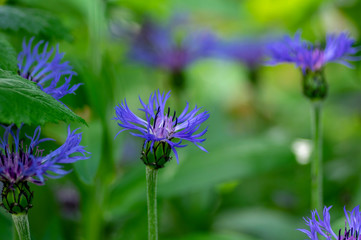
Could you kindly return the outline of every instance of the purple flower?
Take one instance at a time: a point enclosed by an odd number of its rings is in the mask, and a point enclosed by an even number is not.
[[[324,239],[330,240],[333,238],[337,240],[359,240],[359,238],[361,227],[361,214],[359,210],[359,205],[350,212],[344,208],[344,212],[346,217],[346,221],[348,225],[348,229],[346,226],[343,234],[340,228],[337,236],[331,228],[329,211],[332,207],[324,207],[323,214],[323,221],[316,210],[312,211],[312,218],[304,218],[307,226],[309,226],[309,230],[303,229],[297,229],[304,233],[308,236],[310,240],[319,240],[321,235]]]
[[[270,44],[268,47],[270,57],[269,64],[273,65],[286,62],[292,63],[301,68],[304,74],[308,70],[315,72],[321,69],[327,62],[334,62],[342,64],[349,67],[353,66],[347,61],[353,61],[360,60],[360,58],[353,56],[361,49],[352,46],[355,41],[344,32],[337,35],[335,34],[331,34],[326,37],[326,42],[325,49],[301,39],[301,33],[297,32],[294,37],[286,36],[280,41]]]
[[[179,29],[179,21],[173,21],[168,25],[160,25],[148,19],[143,24],[138,34],[135,35],[128,54],[131,59],[149,66],[166,69],[172,72],[179,72],[183,70],[198,59],[209,56],[216,38],[210,32],[202,30],[190,33],[188,31],[183,38],[176,39],[176,30]]]
[[[45,177],[54,178],[58,178],[65,175],[71,171],[64,170],[62,164],[72,163],[83,159],[87,159],[86,152],[83,146],[78,145],[81,143],[82,133],[76,133],[76,130],[71,131],[69,125],[68,130],[68,135],[64,144],[55,150],[47,154],[46,154],[39,148],[39,144],[45,141],[54,140],[48,138],[40,139],[41,130],[40,126],[36,128],[32,137],[25,134],[26,138],[29,140],[27,144],[20,136],[21,127],[15,131],[11,128],[15,127],[13,124],[7,127],[3,126],[5,131],[2,139],[0,136],[0,181],[1,181],[11,186],[18,183],[31,182],[39,185],[43,185],[45,181]],[[12,142],[8,142],[10,134],[12,138]]]
[[[74,92],[82,84],[76,84],[70,87],[70,82],[73,75],[77,75],[72,69],[68,62],[61,62],[61,61],[65,53],[59,53],[59,49],[57,45],[55,53],[53,46],[48,52],[48,41],[44,44],[43,48],[39,53],[39,48],[43,45],[44,41],[40,41],[32,48],[34,37],[32,37],[27,45],[25,39],[23,42],[23,49],[18,56],[18,72],[20,76],[34,82],[45,92],[58,100],[66,95]]]
[[[144,103],[139,97],[142,106],[139,110],[145,113],[145,119],[143,119],[134,114],[129,108],[125,98],[123,102],[115,107],[116,116],[113,120],[119,120],[118,125],[123,128],[118,134],[126,130],[130,130],[132,135],[146,139],[145,141],[143,149],[147,148],[154,152],[154,146],[158,146],[160,142],[163,144],[163,148],[167,148],[166,143],[172,149],[178,162],[178,156],[176,148],[185,147],[182,143],[183,139],[191,142],[204,151],[207,151],[201,146],[199,144],[205,141],[205,138],[200,138],[207,132],[207,128],[200,132],[196,133],[199,129],[202,123],[208,119],[209,115],[207,111],[200,112],[201,108],[196,107],[188,113],[189,106],[188,102],[185,108],[179,116],[177,116],[175,111],[171,115],[170,107],[166,110],[165,105],[170,95],[170,92],[161,94],[158,89],[158,93],[156,92],[150,95],[148,104]]]

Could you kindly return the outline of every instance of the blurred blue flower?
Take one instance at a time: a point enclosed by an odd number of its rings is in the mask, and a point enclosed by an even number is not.
[[[294,37],[286,36],[280,41],[268,45],[270,59],[267,64],[273,65],[286,62],[292,63],[301,68],[304,74],[308,70],[314,72],[320,70],[327,62],[334,62],[342,64],[349,67],[353,66],[347,61],[354,61],[361,59],[352,55],[356,54],[361,48],[351,46],[355,43],[354,39],[350,38],[348,34],[344,32],[337,35],[333,34],[327,35],[326,40],[326,44],[324,48],[322,48],[314,44],[308,42],[301,39],[301,33],[297,32]]]
[[[248,68],[252,70],[256,69],[263,64],[266,53],[266,41],[262,39],[258,38],[235,38],[230,40],[221,42],[219,43],[215,54],[217,57],[221,57],[242,63]]]
[[[61,62],[61,61],[65,53],[59,53],[59,49],[57,45],[54,56],[54,48],[48,49],[48,42],[44,43],[43,50],[39,52],[39,48],[45,41],[40,41],[32,48],[34,37],[27,43],[24,39],[23,44],[23,48],[18,57],[18,71],[20,76],[34,82],[45,92],[58,100],[68,94],[75,93],[75,90],[82,84],[76,84],[70,87],[70,82],[73,75],[77,75],[72,69],[68,62]]]
[[[304,218],[305,221],[310,230],[302,229],[297,229],[304,233],[308,236],[310,240],[319,240],[319,235],[324,237],[325,239],[330,240],[333,238],[337,240],[358,240],[359,238],[361,227],[361,214],[359,210],[359,205],[350,212],[344,208],[344,212],[346,217],[346,221],[348,225],[348,229],[346,226],[343,235],[340,228],[337,236],[331,228],[329,211],[332,207],[324,207],[323,214],[323,221],[316,210],[312,211],[312,218]]]
[[[183,37],[179,37],[179,33],[177,36],[177,31],[185,20],[176,19],[167,25],[160,25],[149,19],[147,19],[142,25],[140,30],[134,37],[131,43],[130,50],[128,54],[129,58],[133,60],[149,66],[166,69],[172,72],[179,72],[183,70],[191,64],[201,58],[209,56],[212,50],[216,40],[213,34],[208,31],[200,30],[192,32],[186,32]]]
[[[200,127],[202,123],[208,119],[209,115],[207,111],[199,112],[201,108],[196,107],[188,113],[189,106],[188,102],[185,108],[179,116],[176,116],[176,112],[170,113],[170,108],[165,109],[165,105],[170,95],[170,92],[161,94],[158,89],[158,93],[156,92],[150,95],[148,104],[146,104],[139,98],[140,101],[143,107],[139,109],[141,111],[145,113],[145,120],[134,114],[129,108],[125,98],[123,102],[114,108],[116,115],[113,119],[119,121],[118,125],[124,128],[118,134],[126,130],[137,131],[129,133],[135,136],[140,137],[145,139],[143,150],[147,148],[153,151],[153,147],[159,143],[167,143],[173,151],[178,162],[178,156],[176,148],[184,147],[188,145],[182,145],[182,141],[186,140],[193,143],[202,150],[205,151],[207,150],[198,144],[205,142],[205,138],[200,138],[207,132],[207,128],[199,133],[195,133]],[[180,141],[173,142],[174,139],[178,139]]]
[[[42,153],[44,150],[39,149],[39,144],[45,141],[54,140],[49,138],[40,139],[41,130],[40,126],[36,128],[32,137],[25,134],[25,135],[29,140],[28,146],[24,141],[20,139],[21,126],[15,132],[11,129],[15,126],[13,124],[7,127],[2,126],[5,130],[2,139],[0,136],[0,181],[4,182],[4,184],[11,186],[20,182],[31,182],[39,185],[43,185],[45,181],[45,177],[54,178],[58,178],[65,175],[71,171],[64,170],[62,164],[72,163],[80,160],[87,159],[86,153],[89,153],[83,149],[85,148],[79,145],[82,138],[82,134],[70,130],[70,125],[68,128],[68,135],[64,144],[55,150],[47,154]],[[9,138],[9,133],[13,137],[11,142]],[[76,153],[77,155],[69,156]]]

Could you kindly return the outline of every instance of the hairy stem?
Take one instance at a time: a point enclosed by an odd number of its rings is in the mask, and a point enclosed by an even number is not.
[[[322,102],[318,101],[314,101],[316,102],[312,102],[312,114],[313,112],[312,121],[313,141],[314,145],[313,152],[313,157],[311,165],[311,208],[320,211],[322,210],[323,202],[323,185],[322,181],[323,177],[322,164],[322,121],[321,117],[322,113]]]
[[[16,229],[18,233],[19,237],[20,240],[31,240],[30,234],[30,230],[29,225],[28,218],[27,214],[12,214],[12,218],[14,222]]]
[[[148,240],[158,240],[158,229],[157,208],[157,176],[158,170],[148,166],[146,166],[146,173],[147,195],[148,217]]]

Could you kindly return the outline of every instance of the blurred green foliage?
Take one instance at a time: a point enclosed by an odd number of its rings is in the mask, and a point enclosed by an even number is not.
[[[33,35],[48,40],[53,46],[57,43],[78,74],[74,81],[84,83],[75,95],[63,97],[62,101],[77,114],[86,120],[89,126],[79,126],[83,132],[83,143],[92,154],[89,160],[76,162],[72,173],[61,179],[48,181],[45,186],[32,186],[35,193],[33,207],[29,214],[33,240],[62,239],[128,239],[146,239],[147,233],[145,182],[145,168],[140,159],[141,141],[124,132],[114,139],[120,129],[112,119],[115,105],[126,98],[131,109],[139,107],[138,96],[146,99],[153,90],[169,91],[168,72],[136,64],[127,59],[128,39],[124,34],[116,35],[118,28],[139,29],[140,21],[147,15],[165,22],[176,12],[188,13],[193,26],[211,29],[223,37],[291,33],[301,29],[305,39],[322,41],[327,32],[346,30],[357,39],[361,30],[359,15],[361,4],[359,0],[350,1],[250,0],[244,1],[226,0],[160,0],[144,1],[112,0],[108,1],[92,0],[9,0],[0,7],[1,51],[0,68],[4,58],[10,59],[8,63],[13,67],[14,51],[19,52],[23,38],[29,39]],[[186,100],[209,111],[207,141],[203,144],[209,153],[205,153],[193,146],[179,150],[180,165],[173,160],[160,172],[159,195],[160,239],[193,240],[209,240],[304,239],[305,235],[295,230],[306,226],[301,217],[310,215],[310,165],[297,163],[292,144],[299,139],[311,139],[309,102],[301,94],[301,74],[292,65],[259,68],[260,84],[256,90],[250,87],[246,68],[237,63],[216,59],[206,59],[198,62],[186,70],[186,86],[181,95],[172,94],[168,104],[183,108]],[[356,63],[353,70],[336,64],[328,64],[325,73],[330,85],[330,92],[324,108],[324,189],[325,204],[334,206],[331,213],[336,226],[343,226],[343,205],[350,209],[361,202],[361,154],[359,145],[361,141],[361,88],[361,63]],[[66,136],[66,124],[46,124],[43,135],[63,142]],[[0,219],[0,239],[10,239],[13,233],[10,215],[1,210]]]

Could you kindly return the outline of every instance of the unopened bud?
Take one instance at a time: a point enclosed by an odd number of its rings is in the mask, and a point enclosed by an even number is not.
[[[305,96],[311,100],[322,100],[326,98],[328,90],[328,85],[325,78],[322,70],[321,70],[314,72],[310,71],[306,71],[306,74],[303,75],[303,92]]]
[[[170,155],[171,151],[171,148],[169,144],[165,142],[161,141],[157,142],[153,142],[155,143],[151,149],[151,142],[148,142],[144,148],[141,155],[141,159],[144,163],[144,164],[152,167],[156,169],[163,168],[165,163],[169,161],[171,159]]]
[[[16,214],[27,213],[28,211],[32,206],[33,192],[31,191],[29,186],[27,182],[26,181],[24,182],[20,182],[12,184],[11,184],[7,182],[3,182],[3,187],[1,197],[2,195],[2,201],[1,206],[5,209],[10,213],[12,214]]]

